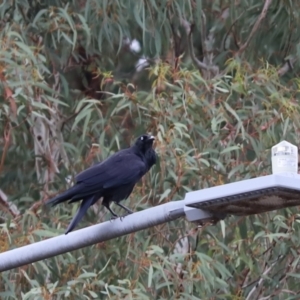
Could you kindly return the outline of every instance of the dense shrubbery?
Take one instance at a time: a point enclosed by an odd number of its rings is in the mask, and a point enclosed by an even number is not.
[[[130,143],[137,135],[149,131],[157,136],[156,149],[160,158],[159,163],[143,180],[126,203],[129,207],[139,210],[169,201],[183,198],[186,192],[263,175],[270,174],[270,148],[283,138],[294,144],[299,145],[299,66],[299,4],[283,1],[259,3],[255,1],[205,1],[82,1],[6,1],[0,7],[1,19],[0,78],[1,82],[0,109],[0,184],[1,252],[62,233],[75,211],[75,206],[62,205],[50,211],[42,205],[52,195],[68,185],[65,179]],[[299,223],[295,218],[299,209],[293,208],[250,217],[229,217],[217,225],[200,228],[180,220],[0,274],[0,299],[90,299],[94,298],[131,299],[248,299],[298,299],[298,273]],[[87,226],[109,218],[99,204],[90,212],[80,225]]]

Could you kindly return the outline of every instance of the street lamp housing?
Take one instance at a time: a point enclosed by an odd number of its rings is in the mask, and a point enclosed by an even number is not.
[[[184,200],[187,207],[197,208],[213,215],[220,214],[228,214],[240,216],[244,216],[262,213],[283,208],[300,205],[300,175],[292,173],[282,173],[280,174],[274,174],[223,185],[187,193]],[[197,221],[195,217],[193,221]]]

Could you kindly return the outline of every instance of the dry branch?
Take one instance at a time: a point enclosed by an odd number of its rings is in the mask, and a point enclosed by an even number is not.
[[[188,39],[188,50],[190,55],[193,62],[199,70],[199,71],[207,73],[207,76],[204,77],[211,77],[210,74],[214,76],[218,74],[219,73],[219,69],[218,67],[214,65],[210,65],[200,61],[195,55],[194,51],[192,38],[193,26],[189,22],[184,19],[181,19],[181,24],[184,28],[186,32]],[[204,49],[205,56],[209,52],[207,51],[206,50],[206,45]],[[206,44],[205,41],[206,41],[205,37],[203,37],[204,44]],[[203,24],[205,24],[205,20],[203,17]]]
[[[259,289],[259,288],[262,284],[265,279],[266,276],[273,268],[282,257],[282,255],[279,255],[277,259],[273,262],[271,263],[269,267],[267,267],[267,263],[264,270],[261,276],[260,277],[258,281],[257,279],[257,284],[253,287],[247,296],[246,300],[248,300],[253,299],[253,295],[255,291]]]
[[[284,65],[279,69],[277,73],[278,73],[279,76],[282,76],[289,71],[293,69],[293,65],[297,62],[297,60],[294,56],[294,58],[292,58],[286,61]]]
[[[248,38],[244,44],[242,45],[237,53],[238,54],[242,53],[247,47],[249,45],[250,41],[256,32],[259,28],[260,25],[262,21],[265,17],[270,6],[272,2],[272,0],[266,0],[264,4],[264,6],[260,15],[254,25],[252,29]]]
[[[20,213],[18,209],[15,204],[11,203],[13,202],[8,201],[8,198],[6,194],[0,189],[0,205],[4,207],[14,218],[20,215]]]

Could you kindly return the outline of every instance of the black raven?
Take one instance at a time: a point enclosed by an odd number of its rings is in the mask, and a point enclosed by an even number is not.
[[[129,214],[134,212],[121,204],[120,201],[126,199],[131,193],[136,183],[140,180],[143,175],[147,173],[156,162],[156,153],[152,147],[153,145],[154,137],[150,135],[141,135],[130,148],[120,150],[103,161],[96,164],[80,173],[75,177],[76,181],[75,185],[66,191],[47,202],[53,206],[66,201],[70,203],[76,202],[82,200],[81,204],[75,216],[69,225],[65,234],[73,230],[86,212],[88,208],[102,198],[102,203],[111,213],[116,219],[118,216],[110,207],[110,203],[114,202],[125,210]]]

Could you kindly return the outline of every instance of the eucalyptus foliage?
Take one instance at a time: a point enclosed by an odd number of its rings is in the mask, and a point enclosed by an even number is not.
[[[64,205],[50,210],[43,205],[45,201],[71,184],[75,174],[129,144],[141,133],[150,132],[157,137],[156,150],[159,155],[159,163],[139,184],[125,204],[137,211],[165,202],[182,199],[186,192],[270,174],[270,148],[283,139],[299,145],[299,46],[300,11],[298,1],[244,0],[237,1],[179,0],[170,1],[100,0],[61,1],[57,0],[29,1],[7,0],[0,5],[0,134],[0,200],[1,252],[63,233],[77,206]],[[245,218],[231,216],[213,226],[198,227],[183,220],[177,221],[2,273],[0,284],[0,299],[298,299],[300,227],[297,207]],[[109,219],[99,204],[92,209],[80,225],[86,226]]]

